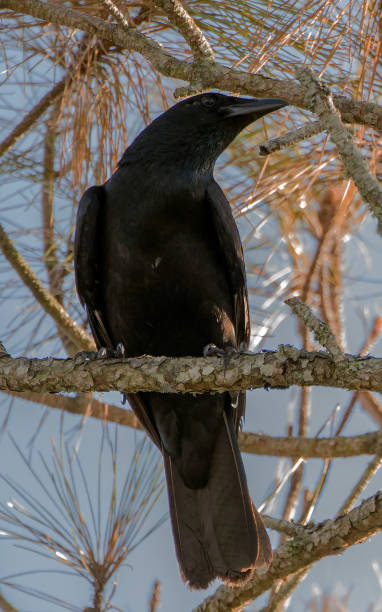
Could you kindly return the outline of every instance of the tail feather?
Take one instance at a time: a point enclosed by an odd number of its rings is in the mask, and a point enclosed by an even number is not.
[[[193,588],[206,588],[211,581],[218,577],[228,584],[241,584],[246,582],[251,576],[255,567],[269,565],[272,557],[270,543],[260,516],[254,507],[249,495],[244,469],[231,417],[224,412],[214,449],[208,483],[201,489],[191,489],[185,485],[174,462],[164,450],[165,468],[169,495],[170,511],[176,549],[184,580]]]

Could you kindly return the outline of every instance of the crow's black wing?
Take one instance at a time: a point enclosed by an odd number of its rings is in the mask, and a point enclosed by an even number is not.
[[[112,349],[116,348],[111,339],[111,335],[106,326],[102,314],[102,282],[101,267],[103,220],[103,211],[106,195],[103,186],[93,186],[86,190],[80,201],[77,216],[74,250],[74,261],[76,288],[81,302],[86,308],[90,326],[98,348],[104,347]],[[146,407],[139,393],[127,396],[138,418],[155,444],[160,445],[160,441],[156,429],[147,413]]]
[[[74,247],[74,264],[76,288],[81,302],[86,308],[90,326],[98,347],[104,347],[113,348],[110,336],[103,322],[100,309],[101,305],[100,294],[101,287],[100,260],[102,253],[101,231],[102,223],[102,216],[105,194],[102,186],[93,186],[86,190],[81,199],[78,207]]]
[[[225,268],[234,308],[235,326],[237,345],[244,344],[247,348],[250,338],[250,324],[246,278],[243,251],[239,233],[232,212],[230,204],[219,186],[215,181],[211,181],[207,189],[207,197],[211,210],[214,224],[222,253],[222,264]],[[238,408],[235,411],[235,426],[237,431],[245,411],[245,393],[240,393]]]

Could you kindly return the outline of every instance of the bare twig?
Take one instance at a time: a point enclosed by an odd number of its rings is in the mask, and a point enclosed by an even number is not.
[[[357,456],[366,454],[371,455],[376,453],[382,455],[382,434],[379,430],[375,432],[353,436],[337,436],[325,438],[285,437],[274,437],[248,432],[240,432],[240,445],[242,451],[262,455],[267,455],[283,457],[325,458],[346,457]]]
[[[321,346],[325,347],[336,361],[342,361],[344,358],[344,354],[338,345],[335,337],[328,325],[328,324],[322,321],[315,315],[313,313],[309,306],[297,298],[292,298],[285,301],[286,304],[290,307],[293,312],[303,323],[309,330],[313,331],[315,339]]]
[[[263,143],[258,146],[258,152],[260,156],[266,156],[276,151],[293,145],[301,141],[309,138],[321,132],[325,129],[321,121],[317,120],[318,121],[309,122],[301,127],[286,133],[279,137],[273,138]]]
[[[67,84],[67,76],[65,76],[46,94],[41,99],[27,114],[8,135],[0,144],[0,157],[13,147],[18,140],[20,138],[25,135],[42,115],[55,101],[61,97]]]
[[[351,491],[342,505],[337,514],[339,516],[346,514],[353,506],[359,496],[365,488],[371,479],[381,466],[382,461],[382,457],[379,455],[372,459],[368,464],[360,478]]]
[[[155,580],[153,587],[153,589],[151,598],[150,603],[149,612],[155,612],[159,609],[160,603],[160,595],[161,585],[159,580]]]
[[[49,293],[24,259],[17,250],[2,226],[0,224],[0,248],[8,261],[24,283],[32,293],[35,298],[40,305],[53,319],[60,327],[64,333],[68,336],[77,347],[87,350],[93,350],[95,345],[93,341],[90,337],[68,314],[59,302]]]
[[[263,521],[267,528],[271,529],[284,534],[290,537],[294,537],[299,534],[302,528],[303,531],[304,527],[290,521],[282,519],[277,519],[268,515],[262,514]]]
[[[275,592],[271,602],[269,602],[267,606],[263,607],[259,612],[280,612],[284,609],[284,605],[286,601],[290,596],[293,591],[298,585],[304,577],[308,570],[304,568],[304,570],[297,572],[290,578],[280,583],[278,588]]]

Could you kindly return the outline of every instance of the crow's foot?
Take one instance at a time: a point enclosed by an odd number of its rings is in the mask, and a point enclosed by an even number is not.
[[[97,351],[79,351],[74,357],[75,362],[79,364],[85,363],[87,361],[93,361],[97,359],[120,358],[125,358],[125,349],[122,343],[119,343],[115,350],[106,347],[102,347]]]
[[[232,358],[237,355],[246,351],[247,347],[246,343],[241,343],[238,350],[230,345],[224,349],[218,347],[212,343],[205,346],[203,350],[203,356],[218,356],[223,358],[224,369],[226,370],[230,363]],[[238,405],[240,391],[229,391],[231,399],[231,406],[235,409]]]

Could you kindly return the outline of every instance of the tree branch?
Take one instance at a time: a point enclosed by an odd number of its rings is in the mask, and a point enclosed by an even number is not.
[[[78,11],[39,0],[0,0],[0,9],[5,8],[59,25],[82,30],[111,42],[119,46],[139,53],[145,57],[154,69],[165,76],[190,82],[196,78],[204,89],[213,88],[260,97],[279,97],[300,108],[311,109],[305,98],[305,90],[297,81],[277,79],[229,68],[217,63],[204,62],[200,64],[179,60],[168,53],[157,42],[133,29],[128,30],[117,24],[112,24]],[[335,95],[332,100],[341,113],[343,122],[367,125],[382,131],[382,107],[368,102],[359,102],[346,97]]]
[[[328,386],[353,390],[362,389],[382,392],[382,358],[347,356],[339,363],[326,353],[302,351],[284,344],[275,352],[268,351],[264,353],[239,355],[232,358],[227,368],[219,357],[200,358],[186,357],[178,358],[145,356],[126,359],[99,359],[82,363],[74,359],[29,359],[24,357],[14,358],[4,355],[0,360],[0,390],[48,392],[63,392],[118,391],[132,393],[143,391],[154,391],[168,393],[185,393],[220,392],[265,387],[286,388],[291,385],[308,386]]]
[[[0,224],[0,248],[8,261],[31,292],[46,313],[50,315],[72,342],[79,348],[89,350],[93,350],[95,345],[92,339],[67,313],[60,303],[49,293],[24,259],[17,250],[2,226]]]
[[[261,455],[268,455],[281,457],[306,458],[320,458],[353,457],[366,454],[371,455],[376,454],[382,457],[382,430],[355,436],[337,436],[326,438],[284,437],[273,437],[262,434],[257,434],[249,432],[240,432],[239,437],[241,451]]]
[[[170,21],[188,43],[193,53],[195,60],[200,59],[210,61],[214,61],[214,53],[208,41],[205,36],[179,0],[153,0],[156,6],[160,7],[165,13]]]
[[[323,458],[352,457],[362,455],[373,455],[382,456],[382,431],[371,432],[355,436],[336,436],[329,438],[277,437],[243,431],[239,431],[239,444],[242,452],[259,455],[285,457]],[[131,410],[92,398],[81,396],[72,397],[56,394],[47,394],[30,391],[26,392],[8,391],[1,391],[8,395],[51,408],[82,416],[86,418],[90,417],[128,427],[143,430],[136,416]]]
[[[303,569],[322,558],[331,555],[338,555],[349,547],[362,542],[382,529],[382,491],[367,499],[359,506],[344,516],[315,525],[309,525],[303,528],[301,532],[292,539],[285,542],[275,551],[272,563],[268,571],[256,573],[250,582],[246,586],[233,588],[225,586],[220,587],[215,593],[195,608],[193,612],[229,612],[235,609],[241,609],[270,588],[278,580]]]
[[[53,103],[62,96],[68,81],[68,77],[64,77],[48,92],[41,99],[27,114],[8,135],[0,144],[0,157],[6,153],[18,140],[20,138],[29,131],[29,130],[48,108]]]
[[[260,156],[267,156],[274,152],[292,145],[309,138],[321,132],[325,129],[324,126],[320,120],[308,122],[301,127],[287,132],[281,136],[270,139],[268,141],[264,142],[258,146],[258,152]]]
[[[308,305],[303,303],[300,299],[295,297],[285,301],[292,311],[309,330],[313,331],[315,339],[321,346],[325,347],[336,361],[340,361],[344,359],[344,354],[338,345],[335,337],[327,323],[320,320],[312,311]]]
[[[349,132],[343,124],[336,108],[329,88],[323,84],[310,68],[304,67],[296,72],[297,77],[306,89],[307,102],[325,125],[333,141],[336,145],[348,173],[357,187],[363,200],[368,203],[371,211],[378,221],[379,234],[382,234],[382,190],[377,180],[371,173],[368,165],[355,145]]]

